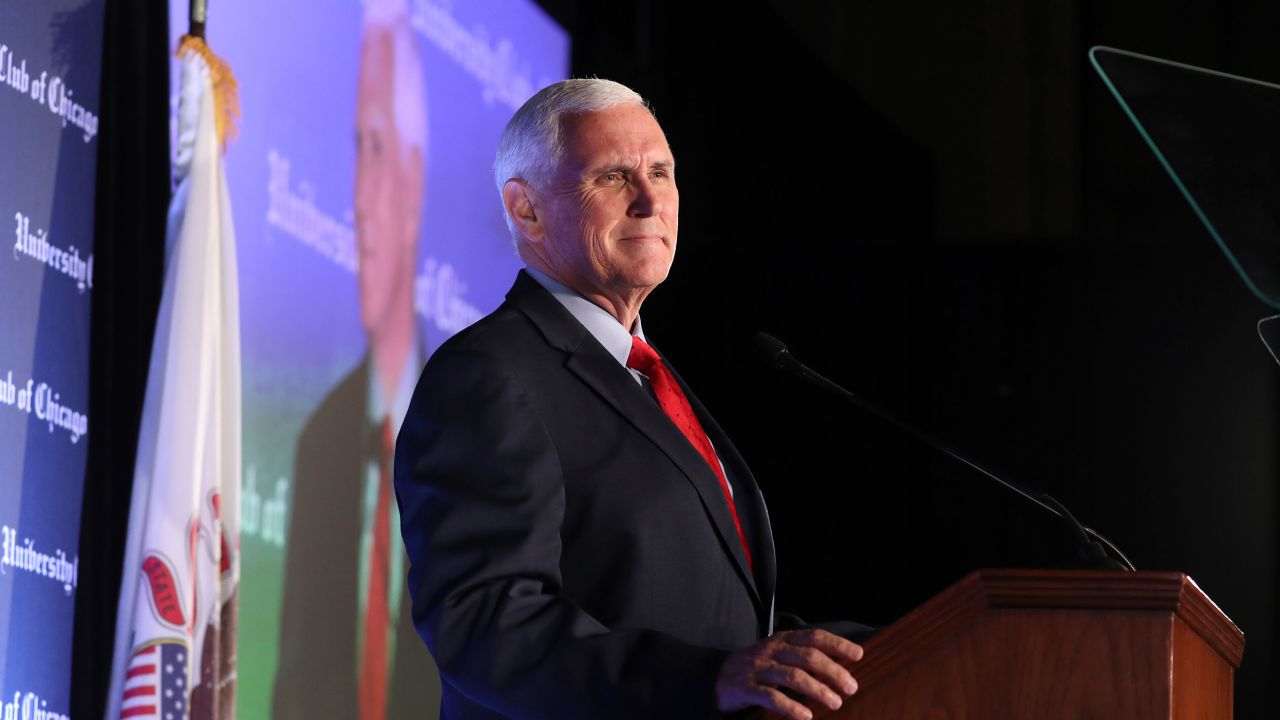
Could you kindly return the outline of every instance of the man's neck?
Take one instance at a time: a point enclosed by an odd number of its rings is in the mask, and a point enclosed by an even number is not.
[[[567,274],[557,272],[536,258],[523,258],[530,267],[537,270],[553,280],[574,291],[611,315],[630,333],[633,328],[642,304],[653,288],[639,288],[621,293],[609,293],[580,278]]]
[[[608,295],[602,293],[586,291],[578,288],[573,288],[590,301],[607,311],[617,319],[624,329],[630,332],[634,325],[644,298],[648,292],[638,292],[624,297]]]
[[[410,305],[396,304],[397,308],[404,307],[404,311],[397,311],[395,321],[380,329],[370,333],[370,353],[384,407],[391,408],[415,339],[412,310]]]

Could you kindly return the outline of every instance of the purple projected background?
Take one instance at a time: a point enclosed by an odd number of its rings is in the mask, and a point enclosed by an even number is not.
[[[360,362],[366,351],[355,272],[357,258],[354,214],[355,122],[363,7],[356,1],[315,4],[291,0],[266,3],[225,0],[211,7],[208,38],[212,49],[227,60],[237,77],[243,114],[237,137],[225,155],[239,254],[244,410],[243,550],[237,711],[241,717],[270,717],[281,626],[283,578],[293,494],[294,454],[304,423],[335,385]],[[420,0],[409,4],[426,86],[427,128],[425,182],[415,288],[415,318],[428,354],[446,337],[499,304],[519,265],[505,227],[490,168],[499,133],[516,107],[538,88],[567,76],[569,38],[531,2],[512,0]],[[171,1],[173,45],[187,24],[186,0]]]

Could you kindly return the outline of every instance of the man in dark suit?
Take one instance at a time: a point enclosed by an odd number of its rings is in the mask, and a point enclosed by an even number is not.
[[[405,2],[367,2],[357,95],[355,204],[360,315],[369,345],[365,358],[332,389],[307,421],[299,438],[292,488],[273,713],[273,718],[347,718],[366,720],[433,717],[440,703],[431,657],[413,631],[390,475],[391,443],[426,355],[414,320],[413,287],[421,215],[426,139],[424,88],[421,63]]]
[[[362,644],[359,575],[362,552],[363,483],[357,482],[383,451],[378,431],[364,416],[370,373],[367,360],[347,375],[316,410],[299,440],[295,470],[296,482],[286,561],[280,635],[280,652],[273,701],[273,717],[277,719],[334,717],[359,718]],[[407,593],[402,591],[401,608],[389,631],[396,634],[388,649],[390,660],[386,677],[385,718],[435,718],[440,694],[431,657],[414,632]]]
[[[812,713],[786,692],[834,709],[857,688],[846,667],[862,657],[859,645],[819,629],[774,632],[774,555],[767,513],[752,475],[729,439],[646,339],[638,316],[641,303],[668,274],[676,243],[679,202],[672,155],[661,129],[638,94],[606,80],[570,80],[543,89],[518,110],[504,132],[495,168],[510,228],[526,266],[500,308],[443,345],[430,360],[413,397],[396,449],[396,488],[408,557],[414,621],[441,670],[444,718],[704,718],[760,705],[803,720]]]

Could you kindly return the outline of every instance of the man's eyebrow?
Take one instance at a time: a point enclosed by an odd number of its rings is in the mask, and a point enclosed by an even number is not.
[[[621,159],[612,159],[587,170],[586,174],[593,177],[610,172],[632,172],[639,168],[639,164],[631,160]],[[669,159],[652,161],[647,168],[651,169],[672,170],[674,166],[674,161]]]
[[[636,164],[631,160],[620,157],[613,157],[603,161],[600,163],[587,169],[587,174],[593,176],[609,172],[620,171],[629,171],[635,168]]]

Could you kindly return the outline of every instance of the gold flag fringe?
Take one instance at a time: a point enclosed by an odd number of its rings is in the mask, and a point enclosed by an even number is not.
[[[220,57],[213,53],[203,39],[189,35],[183,35],[176,52],[179,57],[186,57],[193,53],[202,56],[209,69],[214,92],[215,108],[215,123],[220,144],[224,153],[228,142],[235,139],[237,132],[237,124],[241,114],[238,93],[238,85],[229,65]]]

